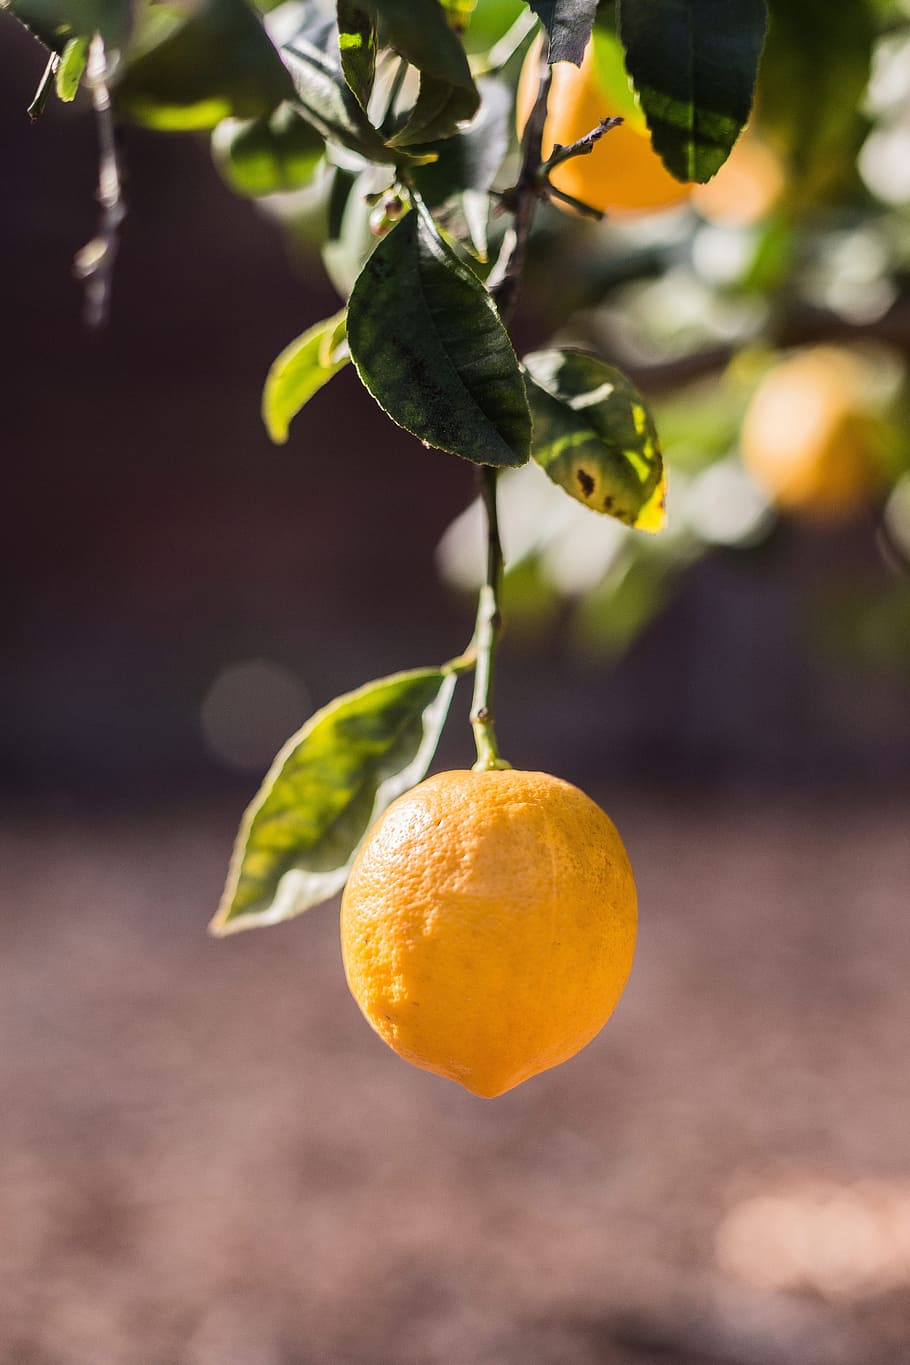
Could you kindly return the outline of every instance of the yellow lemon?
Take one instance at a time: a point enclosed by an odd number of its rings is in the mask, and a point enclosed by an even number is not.
[[[833,346],[818,346],[799,351],[771,369],[754,392],[744,419],[741,440],[743,462],[751,475],[777,505],[824,521],[843,517],[863,504],[882,482],[882,447],[884,428],[881,419],[871,410],[868,397],[871,377],[869,363],[847,350]]]
[[[494,1097],[573,1056],[597,1034],[618,1002],[632,966],[637,920],[635,883],[618,831],[603,811],[579,789],[549,774],[511,770],[451,771],[430,778],[392,803],[367,836],[356,859],[341,904],[341,937],[344,965],[351,992],[371,1025],[397,1053],[417,1066],[455,1080],[478,1096]]]

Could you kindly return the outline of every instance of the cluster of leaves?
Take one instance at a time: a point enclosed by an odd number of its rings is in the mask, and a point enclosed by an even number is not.
[[[426,445],[495,469],[514,469],[532,460],[579,503],[630,527],[656,531],[663,522],[664,469],[654,421],[634,384],[597,355],[569,348],[543,350],[518,360],[495,297],[509,263],[507,248],[491,263],[489,209],[512,145],[513,92],[502,72],[538,20],[546,34],[546,61],[581,62],[596,22],[616,33],[656,149],[677,179],[707,181],[725,160],[749,116],[766,23],[765,0],[626,0],[599,7],[593,0],[426,0],[313,0],[255,7],[249,0],[4,0],[50,49],[59,97],[75,97],[92,43],[103,43],[106,87],[116,116],[162,130],[212,130],[215,156],[232,186],[250,196],[290,195],[318,179],[327,208],[326,263],[346,302],[337,315],[309,327],[277,357],[264,387],[263,414],[270,435],[281,443],[302,406],[348,362],[388,417]],[[423,775],[431,759],[458,673],[471,666],[467,655],[448,665],[380,680],[316,714],[282,751],[244,823],[218,923],[222,931],[295,915],[341,887],[361,836],[391,798]],[[475,7],[506,19],[485,51],[469,52]]]

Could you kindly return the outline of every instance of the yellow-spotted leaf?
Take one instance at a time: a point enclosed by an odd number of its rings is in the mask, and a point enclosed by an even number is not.
[[[666,484],[661,451],[655,424],[642,396],[621,372],[590,354],[569,350],[552,350],[533,353],[523,359],[526,387],[533,420],[532,455],[552,480],[578,501],[595,511],[611,515],[631,527],[653,533],[663,526]]]

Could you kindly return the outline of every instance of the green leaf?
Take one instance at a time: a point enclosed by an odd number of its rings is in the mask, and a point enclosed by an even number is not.
[[[295,190],[309,183],[324,153],[323,139],[290,103],[284,102],[272,114],[256,120],[223,120],[214,131],[212,141],[213,156],[222,175],[237,193],[251,197]]]
[[[264,387],[262,402],[263,421],[273,442],[283,444],[287,442],[290,422],[315,393],[331,379],[351,359],[344,342],[345,324],[345,309],[337,314],[314,325],[286,347],[271,365]]]
[[[279,923],[329,898],[343,887],[361,839],[392,800],[423,779],[438,743],[456,681],[454,673],[439,668],[408,671],[374,682],[341,697],[314,715],[281,750],[241,825],[222,902],[210,928],[219,936],[253,926]]]
[[[681,181],[707,182],[725,161],[748,118],[767,21],[766,0],[619,0],[619,27],[628,66],[652,135],[653,145],[672,174]]]
[[[297,100],[303,113],[322,135],[374,161],[395,162],[397,153],[387,147],[383,138],[372,124],[346,81],[339,52],[337,27],[333,19],[315,10],[306,10],[304,24],[282,49],[296,90]]]
[[[597,0],[527,0],[529,7],[538,17],[548,37],[548,62],[569,61],[580,67],[592,31],[597,7]]]
[[[626,68],[624,50],[615,29],[600,21],[592,34],[592,53],[595,75],[599,89],[606,97],[605,106],[638,131],[647,132],[647,122],[638,102]]]
[[[404,124],[389,141],[391,145],[401,148],[409,147],[454,133],[459,122],[469,119],[477,112],[480,101],[463,47],[447,21],[446,14],[438,0],[361,0],[364,5],[380,20],[383,40],[422,73],[418,97]]]
[[[656,532],[663,525],[665,483],[662,457],[656,429],[641,395],[619,371],[592,355],[570,350],[551,350],[527,355],[524,360],[528,395],[534,422],[533,456],[555,483],[590,509],[606,513],[635,528]]]
[[[132,22],[132,0],[0,0],[0,8],[7,8],[47,46],[61,55],[71,39],[77,37],[89,37],[96,32],[100,32],[107,48],[119,48],[128,36]]]
[[[530,417],[517,358],[494,303],[481,282],[442,239],[431,217],[415,194],[417,206],[381,241],[363,268],[349,301],[348,336],[352,356],[362,382],[391,419],[426,443],[481,464],[512,466],[527,462],[530,445]]]
[[[70,40],[65,47],[55,74],[55,90],[62,102],[72,102],[75,98],[86,68],[90,38],[85,35]]]
[[[464,49],[449,25],[439,0],[361,0],[380,22],[385,42],[421,72],[442,82],[472,91],[474,86]]]
[[[244,0],[204,0],[189,12],[166,6],[159,22],[150,22],[140,51],[128,61],[114,88],[117,110],[150,127],[166,130],[210,129],[226,117],[255,118],[268,114],[283,100],[293,98],[294,91],[290,76],[255,12]]]
[[[512,90],[505,82],[489,79],[480,81],[481,106],[474,119],[461,132],[436,144],[432,149],[436,154],[436,160],[415,168],[412,175],[422,198],[433,209],[455,196],[471,190],[486,194],[492,185],[508,149],[514,96]]]
[[[375,18],[356,0],[337,0],[337,19],[341,67],[347,84],[362,108],[366,109],[373,87],[375,74],[377,35]]]
[[[403,127],[389,139],[390,145],[397,148],[407,148],[435,139],[449,137],[455,133],[460,123],[471,118],[478,108],[479,96],[475,90],[466,91],[460,87],[427,75],[422,75],[418,97]]]

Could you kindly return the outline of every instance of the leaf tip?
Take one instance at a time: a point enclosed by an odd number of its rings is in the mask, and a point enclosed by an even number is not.
[[[655,489],[641,509],[634,523],[634,529],[640,530],[650,534],[657,534],[664,528],[666,520],[667,477],[665,468]]]

